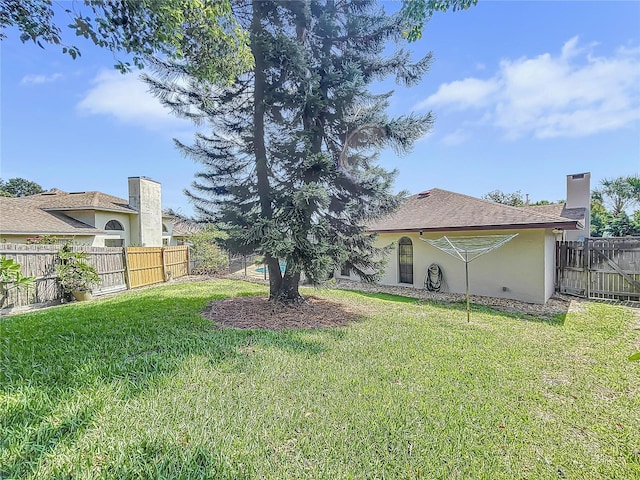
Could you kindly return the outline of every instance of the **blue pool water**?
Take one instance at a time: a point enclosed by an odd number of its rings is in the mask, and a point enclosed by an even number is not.
[[[256,272],[261,273],[269,272],[267,271],[269,270],[265,268],[267,267],[258,267],[260,268],[256,268]],[[286,268],[286,262],[282,261],[280,263],[280,269],[283,274]]]

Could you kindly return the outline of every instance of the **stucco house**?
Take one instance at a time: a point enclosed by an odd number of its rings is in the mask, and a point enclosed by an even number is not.
[[[434,263],[440,267],[447,292],[465,293],[465,264],[420,239],[437,239],[445,235],[450,237],[518,234],[514,239],[490,253],[476,259],[470,265],[470,294],[512,299],[543,304],[554,294],[555,246],[557,240],[576,240],[588,236],[590,209],[590,173],[567,175],[567,199],[565,204],[517,207],[508,206],[436,188],[409,197],[394,214],[371,225],[370,231],[378,234],[377,241],[379,246],[393,245],[381,282],[382,285],[425,288],[425,279],[429,266]],[[346,270],[337,273],[337,278],[357,279]]]
[[[178,216],[173,215],[169,213],[163,213],[163,245],[185,245],[189,244],[189,239],[192,235],[203,232],[204,228],[200,224],[194,223]]]
[[[25,243],[31,238],[49,236],[61,240],[70,240],[75,243],[96,246],[156,246],[181,244],[190,233],[178,225],[176,229],[174,217],[163,215],[161,203],[161,184],[146,177],[128,177],[129,200],[124,199],[96,191],[66,192],[56,189],[39,194],[17,198],[0,197],[0,242]]]

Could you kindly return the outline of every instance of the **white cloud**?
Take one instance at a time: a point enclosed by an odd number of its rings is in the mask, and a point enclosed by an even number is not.
[[[472,78],[468,78],[463,80],[440,85],[437,92],[421,102],[414,106],[415,109],[420,110],[440,105],[448,105],[454,108],[462,109],[485,106],[487,102],[497,90],[498,86],[494,80],[483,80]]]
[[[53,82],[63,77],[62,73],[55,73],[50,75],[40,74],[32,74],[26,75],[21,79],[20,84],[23,85],[36,85]]]
[[[468,130],[459,129],[449,134],[445,135],[442,139],[442,143],[448,146],[454,146],[459,145],[467,141],[469,137]]]
[[[640,48],[621,47],[607,57],[593,55],[592,51],[596,44],[581,47],[577,37],[573,37],[563,45],[559,55],[545,53],[532,58],[523,57],[515,60],[502,60],[494,76],[488,79],[469,78],[441,85],[437,92],[418,104],[415,108],[438,108],[456,110],[480,110],[478,122],[501,128],[508,137],[515,138],[530,135],[540,138],[585,136],[608,130],[623,128],[640,118]]]
[[[150,130],[163,130],[187,127],[191,123],[178,118],[172,115],[169,109],[164,107],[148,90],[147,86],[136,74],[128,74],[124,75],[116,71],[110,71],[102,70],[92,82],[93,86],[77,105],[78,110],[87,114],[112,116],[124,123],[141,126]]]

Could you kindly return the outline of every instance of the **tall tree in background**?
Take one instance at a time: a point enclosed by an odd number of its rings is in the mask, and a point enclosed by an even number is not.
[[[640,235],[640,211],[636,210],[630,217],[627,212],[630,208],[640,204],[640,176],[624,176],[611,179],[601,180],[600,187],[592,191],[591,214],[591,236],[611,236],[618,237],[630,235]]]
[[[388,40],[401,41],[405,32],[402,14],[389,16],[373,1],[336,2],[329,1],[253,1],[247,11],[239,13],[239,18],[247,18],[256,69],[227,87],[212,87],[187,74],[179,64],[164,62],[158,64],[159,80],[148,79],[153,91],[179,115],[209,124],[209,134],[198,133],[192,146],[177,143],[184,153],[203,163],[205,170],[197,176],[190,194],[198,211],[225,225],[229,235],[226,247],[234,253],[257,251],[264,255],[270,273],[270,299],[285,302],[299,302],[298,284],[302,273],[315,284],[345,263],[366,281],[376,279],[382,266],[382,251],[374,246],[374,237],[365,234],[368,222],[395,209],[402,196],[392,194],[393,172],[386,172],[375,163],[379,149],[392,146],[400,153],[410,150],[413,141],[425,134],[433,123],[430,115],[389,118],[385,112],[391,94],[375,95],[368,92],[372,82],[392,75],[407,86],[417,83],[428,68],[429,56],[413,64],[407,51],[382,56]],[[286,268],[282,274],[280,260],[284,260]]]
[[[512,193],[506,193],[499,190],[493,190],[482,197],[483,199],[502,204],[513,206],[524,206],[525,204],[521,191],[517,191]]]
[[[590,222],[590,236],[595,237],[603,237],[610,219],[610,214],[602,203],[602,198],[597,191],[593,191],[591,197],[591,207],[590,209],[591,213]]]
[[[604,205],[609,207],[612,214],[616,216],[629,207],[633,206],[640,201],[639,189],[640,177],[628,176],[626,177],[619,177],[612,179],[603,179],[600,184],[600,188],[596,189],[594,193],[599,196]]]
[[[19,197],[33,195],[44,192],[43,188],[35,182],[22,178],[12,178],[6,181],[0,179],[0,196],[13,197]]]
[[[62,2],[55,9],[53,0],[0,0],[0,39],[7,37],[7,27],[15,27],[22,41],[32,41],[43,48],[45,44],[55,45],[74,59],[82,53],[76,45],[67,45],[60,23],[65,24],[72,34],[88,39],[98,46],[131,55],[133,63],[142,69],[146,56],[158,55],[186,63],[193,74],[212,81],[227,82],[236,75],[251,68],[251,54],[249,49],[247,33],[236,20],[229,0],[86,0],[82,2]],[[122,71],[130,70],[131,65],[125,61],[119,61],[115,66]]]
[[[622,211],[616,216],[611,216],[605,230],[606,234],[613,237],[636,236],[640,235],[640,225],[624,211]]]

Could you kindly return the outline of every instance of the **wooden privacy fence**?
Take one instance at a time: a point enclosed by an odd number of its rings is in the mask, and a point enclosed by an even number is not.
[[[88,256],[86,263],[96,268],[101,280],[100,284],[93,289],[94,294],[99,295],[152,284],[160,283],[189,274],[189,257],[188,246],[158,247],[99,247],[72,245],[71,250],[77,252],[86,252]],[[45,304],[59,302],[63,297],[54,266],[60,262],[58,255],[61,245],[33,245],[2,243],[0,247],[0,255],[13,260],[21,266],[21,273],[26,276],[35,277],[34,287],[24,290],[9,289],[7,298],[0,307],[23,307],[33,304]]]
[[[586,298],[640,301],[640,237],[626,237],[622,238],[590,238],[582,242],[556,242],[556,288],[559,292],[580,296]]]
[[[189,274],[189,255],[188,246],[171,246],[169,247],[130,247],[126,248],[126,252],[127,274],[129,287],[132,288],[165,282],[173,278],[178,278]]]
[[[62,245],[33,245],[2,243],[0,247],[0,255],[13,260],[21,266],[21,273],[26,276],[35,277],[34,287],[27,290],[10,289],[6,300],[3,306],[20,307],[32,304],[50,303],[62,299],[62,292],[58,283],[54,265],[59,263],[58,251]],[[96,268],[101,280],[100,284],[94,289],[94,294],[102,294],[126,289],[123,249],[119,247],[72,246],[71,249],[76,252],[84,252],[88,254],[86,262]]]

